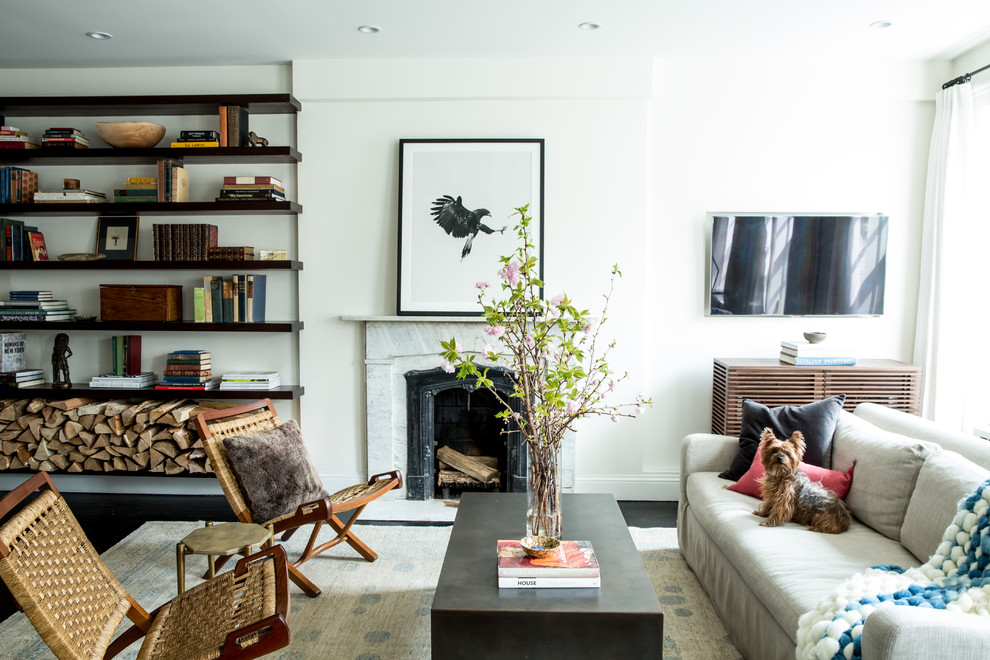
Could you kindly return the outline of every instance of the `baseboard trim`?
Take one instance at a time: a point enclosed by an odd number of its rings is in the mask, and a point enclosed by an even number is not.
[[[673,471],[628,475],[576,475],[575,492],[592,493],[612,493],[617,500],[642,501],[677,501],[679,497],[679,473]]]

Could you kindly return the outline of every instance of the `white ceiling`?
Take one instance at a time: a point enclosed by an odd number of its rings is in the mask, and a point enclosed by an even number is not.
[[[164,3],[135,0],[0,0],[0,68],[100,67],[270,64],[302,59],[373,58],[573,57],[584,56],[873,58],[923,60],[954,57],[990,38],[990,0],[220,0],[170,0]],[[109,32],[114,39],[100,42],[84,36],[87,31]],[[369,35],[357,32],[360,25],[379,25],[381,33]],[[593,32],[577,28],[585,20],[602,24]],[[893,26],[882,31],[869,26],[876,21],[893,21]]]

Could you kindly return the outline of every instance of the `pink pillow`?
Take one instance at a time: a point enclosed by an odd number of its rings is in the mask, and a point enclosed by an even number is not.
[[[844,473],[830,469],[818,467],[801,462],[798,467],[814,482],[821,482],[824,487],[835,492],[840,499],[844,499],[849,491],[853,476],[853,465]],[[758,480],[765,472],[758,450],[750,467],[737,483],[727,486],[729,490],[762,499],[761,489]]]

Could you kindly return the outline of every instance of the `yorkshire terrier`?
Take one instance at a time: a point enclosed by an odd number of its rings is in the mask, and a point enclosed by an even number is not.
[[[812,481],[798,467],[806,449],[802,432],[795,431],[788,440],[777,439],[771,429],[767,428],[762,433],[759,448],[761,460],[765,473],[759,480],[763,501],[758,509],[754,511],[756,515],[767,518],[760,526],[774,527],[782,525],[789,521],[807,525],[810,530],[824,533],[837,534],[846,531],[850,524],[851,516],[845,504],[835,493]]]

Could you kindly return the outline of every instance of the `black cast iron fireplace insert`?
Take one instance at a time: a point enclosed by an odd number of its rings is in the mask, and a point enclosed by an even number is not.
[[[444,496],[452,488],[438,485],[438,469],[437,450],[444,445],[472,457],[486,456],[496,462],[500,475],[497,485],[476,483],[453,487],[453,491],[496,489],[502,492],[525,492],[527,481],[527,453],[519,433],[505,434],[503,421],[494,415],[504,409],[491,392],[477,387],[473,379],[462,380],[438,369],[406,372],[408,424],[408,453],[406,474],[407,498],[413,500],[425,500]],[[514,386],[505,369],[490,368],[488,374],[500,396],[511,404],[516,412],[521,412],[520,400],[509,398]]]

